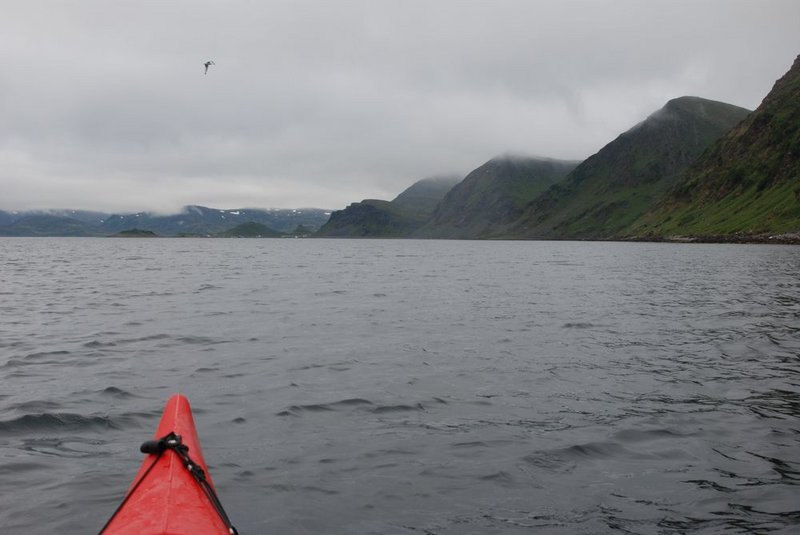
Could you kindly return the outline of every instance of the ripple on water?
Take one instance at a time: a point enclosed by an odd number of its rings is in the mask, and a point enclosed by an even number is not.
[[[36,414],[27,414],[8,420],[0,421],[0,432],[11,434],[35,432],[73,432],[85,430],[119,429],[120,422],[106,416],[88,416],[72,413],[40,413]]]

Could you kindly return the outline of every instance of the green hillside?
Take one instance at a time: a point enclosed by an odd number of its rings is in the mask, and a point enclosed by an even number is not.
[[[361,202],[353,203],[343,210],[333,212],[328,222],[318,231],[317,236],[336,237],[407,237],[423,223],[424,219],[410,215],[395,206],[390,201],[368,199]]]
[[[746,117],[749,110],[727,104],[695,97],[682,97],[670,101],[662,108],[637,125],[618,137],[580,165],[561,183],[551,188],[529,205],[510,234],[522,238],[577,238],[586,239],[614,237],[643,214],[652,209],[674,184],[682,172],[710,145]]]
[[[659,205],[630,227],[629,234],[657,237],[675,235],[701,236],[746,235],[800,233],[800,55],[790,70],[778,81],[759,107],[744,121],[706,151],[687,171]]]
[[[416,234],[421,237],[470,239],[490,237],[502,233],[506,225],[519,217],[526,205],[548,188],[562,179],[577,166],[579,162],[516,156],[502,156],[491,160],[474,170],[447,194],[433,213],[431,220]]]

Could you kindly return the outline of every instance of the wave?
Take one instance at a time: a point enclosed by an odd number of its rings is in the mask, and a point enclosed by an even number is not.
[[[388,405],[375,407],[371,412],[378,414],[398,412],[419,411],[424,411],[425,407],[420,403],[413,405],[399,404],[401,405]]]
[[[121,427],[111,418],[107,416],[85,416],[73,413],[43,413],[41,414],[27,414],[10,420],[0,421],[0,431],[5,433],[47,431],[76,431],[96,429],[120,429]]]
[[[298,415],[307,412],[317,413],[322,412],[334,411],[342,407],[356,407],[374,404],[370,401],[362,398],[349,398],[333,402],[312,404],[293,405],[282,411],[276,414],[279,416]]]
[[[578,463],[621,459],[627,461],[651,461],[680,459],[685,458],[687,454],[679,448],[667,448],[656,450],[650,447],[644,452],[634,450],[619,442],[613,441],[595,441],[549,450],[542,450],[523,457],[524,461],[537,467],[556,472],[572,471]],[[650,432],[645,431],[639,433],[625,432],[619,433],[632,438],[637,442],[673,437],[675,435],[669,432],[663,433],[659,430]]]
[[[425,407],[422,403],[410,404],[376,405],[371,401],[361,398],[350,398],[333,402],[296,405],[290,406],[276,415],[281,416],[297,416],[303,413],[315,413],[330,412],[345,408],[364,408],[374,414],[382,414],[402,412],[424,411]]]
[[[118,399],[128,399],[135,398],[139,397],[125,390],[112,386],[106,388],[99,392],[100,396],[107,397]]]
[[[44,413],[48,411],[56,411],[60,406],[59,404],[51,401],[41,400],[32,400],[14,404],[8,407],[9,409],[26,413]]]
[[[0,369],[10,369],[27,366],[36,365],[48,365],[53,364],[57,365],[64,362],[63,358],[71,354],[71,351],[61,350],[56,351],[36,352],[25,355],[21,357],[11,358],[0,367]]]

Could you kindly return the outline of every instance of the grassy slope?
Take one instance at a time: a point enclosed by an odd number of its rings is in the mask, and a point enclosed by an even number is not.
[[[670,102],[643,122],[621,135],[579,166],[561,183],[551,188],[532,203],[511,233],[514,237],[580,238],[604,238],[616,235],[653,207],[673,185],[679,176],[703,150],[745,117],[749,111],[739,107],[695,97],[681,97]]]
[[[409,214],[389,201],[368,199],[358,203],[353,203],[343,210],[333,212],[328,222],[318,231],[317,236],[340,237],[406,237],[423,224],[424,220]]]
[[[396,210],[416,219],[427,219],[447,193],[460,181],[462,177],[448,176],[423,179],[417,182],[398,195],[391,203]]]
[[[676,186],[654,211],[644,216],[630,228],[629,234],[650,236],[689,235],[698,236],[800,232],[800,55],[789,72],[779,80],[755,112],[703,154],[689,169]]]

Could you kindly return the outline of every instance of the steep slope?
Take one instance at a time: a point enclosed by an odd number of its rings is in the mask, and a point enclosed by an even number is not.
[[[427,217],[433,212],[438,204],[445,196],[463,177],[453,175],[448,176],[433,177],[420,180],[399,194],[396,198],[391,201],[394,206],[408,214],[418,216]]]
[[[422,224],[424,220],[410,216],[399,210],[389,201],[370,199],[352,203],[343,210],[333,211],[328,222],[317,232],[316,236],[333,237],[407,237]]]
[[[702,151],[746,117],[749,110],[728,104],[695,97],[682,97],[670,101],[662,108],[634,127],[619,136],[581,164],[561,183],[551,188],[532,203],[510,233],[515,237],[534,238],[604,238],[614,236],[653,207],[674,184],[678,177]]]
[[[800,232],[800,55],[791,68],[774,86],[758,108],[744,121],[706,151],[687,171],[662,203],[630,228],[630,233],[651,236],[665,236],[676,234],[700,236]]]
[[[333,212],[328,222],[318,231],[317,236],[340,237],[408,237],[427,221],[434,209],[445,195],[459,181],[455,176],[424,178],[405,190],[392,201],[370,199],[351,204],[343,210]]]
[[[464,239],[490,237],[501,232],[508,223],[513,221],[521,214],[524,207],[538,195],[563,178],[577,166],[579,162],[515,156],[501,156],[487,162],[473,171],[446,195],[434,212],[432,218],[417,234],[424,237]]]

